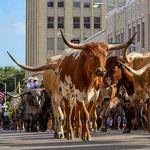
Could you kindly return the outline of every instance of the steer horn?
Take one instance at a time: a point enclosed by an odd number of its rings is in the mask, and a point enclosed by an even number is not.
[[[118,61],[119,63],[123,65],[126,69],[134,75],[136,76],[140,76],[143,75],[143,74],[146,70],[150,68],[150,63],[146,65],[142,68],[138,70],[135,70],[125,64],[120,61]]]
[[[45,90],[45,88],[38,88],[34,89],[28,89],[20,94],[15,96],[13,95],[8,92],[7,91],[7,95],[12,96],[10,97],[16,98],[20,97],[26,94],[29,94],[37,90],[41,92]]]
[[[127,57],[127,53],[128,47],[127,47],[124,49],[123,56],[121,56],[117,59],[120,61],[124,61],[128,63],[132,63],[131,62],[128,56]]]
[[[15,60],[11,54],[7,51],[8,54],[13,61],[20,67],[25,70],[34,72],[41,71],[49,69],[54,69],[58,66],[58,62],[55,61],[45,65],[36,67],[26,66],[21,64]]]
[[[132,42],[135,37],[136,33],[135,33],[131,39],[127,42],[122,44],[108,44],[108,50],[115,50],[119,49],[128,48],[129,46]]]
[[[18,95],[15,95],[15,96],[7,92],[7,95],[13,98],[18,98],[30,92],[28,91],[26,91]]]
[[[64,42],[68,47],[76,49],[84,49],[84,45],[82,44],[76,44],[71,42],[66,39],[65,38],[61,29],[60,32],[64,41]]]

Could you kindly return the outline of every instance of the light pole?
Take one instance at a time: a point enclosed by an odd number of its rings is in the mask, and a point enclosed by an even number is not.
[[[5,113],[6,111],[6,98],[7,88],[7,84],[1,81],[0,82],[0,83],[4,85],[5,93]]]
[[[5,80],[10,78],[14,80],[14,92],[16,88],[16,74],[12,74],[9,76],[4,77],[6,76],[4,75],[1,76],[6,78],[5,79]]]
[[[14,92],[16,88],[16,75],[12,76],[9,77],[14,80]]]

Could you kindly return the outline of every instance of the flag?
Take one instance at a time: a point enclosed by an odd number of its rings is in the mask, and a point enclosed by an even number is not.
[[[20,89],[21,91],[20,85],[20,81],[19,81],[16,87],[15,92],[16,93],[22,94],[21,93]]]
[[[2,102],[5,98],[5,94],[2,92],[0,92],[0,102]]]
[[[18,108],[20,103],[21,103],[21,98],[13,98],[11,102],[13,106],[14,109],[17,109]]]

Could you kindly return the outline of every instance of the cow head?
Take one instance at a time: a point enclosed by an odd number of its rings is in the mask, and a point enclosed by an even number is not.
[[[107,50],[107,45],[102,43],[96,43],[98,44],[92,43],[88,44],[86,44],[83,49],[82,52],[82,53],[83,67],[85,68],[86,72],[91,73],[91,74],[94,73],[96,77],[97,76],[104,76],[106,71],[105,70],[105,65],[107,57],[107,53],[106,48]]]
[[[106,76],[107,76],[111,77],[112,81],[112,83],[116,83],[120,78],[121,80],[122,74],[122,66],[121,66],[119,62],[118,64],[118,57],[116,56],[111,56],[113,57],[109,57],[106,62],[106,73],[107,71]]]
[[[84,56],[83,60],[86,62],[83,64],[86,64],[85,67],[88,73],[89,72],[95,72],[96,77],[97,76],[101,76],[101,77],[105,75],[106,73],[105,68],[107,57],[109,51],[116,50],[124,48],[127,49],[130,44],[131,44],[133,39],[134,39],[135,35],[127,42],[122,44],[106,44],[102,42],[95,42],[84,44],[78,44],[72,43],[66,39],[65,38],[62,31],[60,31],[65,44],[69,47],[74,49],[78,49],[82,51],[82,55]]]
[[[45,97],[43,91],[43,89],[34,89],[32,90],[31,91],[31,96],[32,94],[34,104],[40,108],[42,107],[45,101]]]

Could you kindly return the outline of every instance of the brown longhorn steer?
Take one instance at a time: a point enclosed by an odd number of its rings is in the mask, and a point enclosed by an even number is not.
[[[95,88],[95,82],[98,77],[100,82],[99,84],[102,85],[102,80],[103,76],[105,73],[105,67],[107,56],[108,51],[119,49],[126,48],[130,45],[134,37],[129,41],[123,44],[115,45],[110,44],[106,44],[102,42],[95,42],[84,44],[75,44],[68,41],[64,38],[63,33],[62,35],[63,39],[66,45],[67,44],[70,48],[74,49],[68,53],[62,54],[62,57],[58,60],[61,60],[56,62],[51,61],[51,62],[45,65],[37,67],[31,67],[22,65],[19,63],[9,54],[13,61],[22,68],[29,71],[41,71],[49,69],[48,71],[51,70],[56,75],[55,78],[51,79],[49,78],[50,72],[45,71],[46,77],[43,78],[45,84],[47,82],[46,89],[49,86],[52,86],[47,83],[54,82],[58,82],[56,84],[55,94],[51,91],[49,90],[53,96],[54,97],[58,97],[56,99],[51,101],[55,101],[59,100],[60,102],[63,96],[63,99],[68,100],[68,106],[67,117],[67,121],[69,121],[69,137],[67,138],[72,139],[73,137],[73,133],[71,123],[71,113],[72,109],[68,107],[72,107],[74,100],[77,100],[78,107],[82,117],[82,139],[85,140],[91,140],[91,137],[88,125],[89,119],[89,112],[93,106],[93,104],[89,106],[86,107],[91,101],[96,99],[97,98],[99,93],[99,89]],[[56,95],[61,95],[60,97],[58,96]]]
[[[146,100],[150,98],[150,66],[150,54],[146,54],[145,56],[141,57],[137,57],[137,58],[133,60],[133,68],[130,67],[126,65],[121,62],[120,63],[133,74],[133,79],[134,87],[135,91],[133,97],[133,101],[135,109],[135,127],[138,127],[140,111],[140,104],[143,103],[143,100]],[[149,115],[150,110],[149,110],[150,108],[148,108],[148,113],[147,117],[148,123],[148,130],[150,133],[150,113]]]
[[[106,64],[106,68],[107,76],[110,76],[112,80],[113,84],[114,83],[118,82],[117,86],[119,85],[123,85],[125,88],[130,98],[132,98],[134,91],[133,79],[133,75],[126,69],[120,65],[121,64],[117,62],[120,60],[121,62],[125,62],[124,61],[128,63],[128,65],[133,67],[136,65],[134,64],[133,63],[135,59],[139,57],[143,57],[143,54],[134,52],[129,54],[128,56],[127,53],[127,49],[124,50],[124,55],[122,56],[117,56],[109,57],[107,60]],[[131,121],[132,121],[130,116],[129,119],[127,114],[127,119],[128,121],[126,122],[130,123],[126,126],[127,128],[127,130],[125,132],[127,131],[128,133],[131,129],[131,123],[132,125]]]

